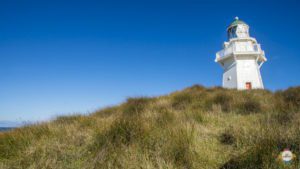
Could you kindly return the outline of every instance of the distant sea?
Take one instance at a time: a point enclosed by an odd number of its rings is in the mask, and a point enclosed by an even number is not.
[[[15,128],[9,127],[0,127],[0,132],[8,131],[13,129]]]

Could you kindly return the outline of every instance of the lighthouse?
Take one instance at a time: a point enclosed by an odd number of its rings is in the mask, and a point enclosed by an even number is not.
[[[260,71],[260,69],[264,62],[267,61],[265,54],[260,45],[255,38],[251,37],[249,33],[249,25],[244,22],[237,17],[235,17],[235,20],[228,26],[227,30],[228,42],[224,42],[222,50],[216,53],[215,62],[218,62],[224,70],[223,75],[222,87],[227,88],[233,88],[241,90],[250,89],[263,89],[264,87]]]

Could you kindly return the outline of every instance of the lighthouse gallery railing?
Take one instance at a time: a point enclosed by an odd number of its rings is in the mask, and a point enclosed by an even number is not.
[[[228,47],[220,51],[216,54],[216,59],[218,60],[230,55],[235,54],[249,54],[258,53],[256,54],[264,53],[261,49],[261,48],[260,44],[255,44],[251,46],[245,46],[232,44]]]

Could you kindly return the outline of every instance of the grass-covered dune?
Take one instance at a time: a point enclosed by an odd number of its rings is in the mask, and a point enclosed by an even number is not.
[[[264,90],[238,91],[219,88],[205,88],[197,85],[165,96],[150,98],[130,98],[121,105],[100,110],[89,115],[62,116],[50,122],[27,126],[0,134],[0,168],[62,169],[126,168],[131,169],[136,168],[140,169],[155,168],[166,169],[170,168],[197,169],[269,169],[288,168],[293,169],[298,168],[299,161],[295,160],[289,165],[282,164],[277,158],[280,152],[285,148],[289,148],[296,154],[298,160],[300,155],[300,87],[290,88],[283,91],[272,92]]]

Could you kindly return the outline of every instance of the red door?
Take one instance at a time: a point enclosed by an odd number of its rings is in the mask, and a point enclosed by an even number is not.
[[[252,85],[251,82],[246,82],[246,89],[248,90],[252,89]]]

